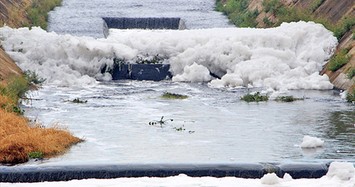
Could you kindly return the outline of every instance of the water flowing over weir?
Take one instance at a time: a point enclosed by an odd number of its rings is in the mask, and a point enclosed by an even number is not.
[[[20,176],[26,178],[33,176],[40,180],[47,175],[60,178],[61,166],[66,166],[67,179],[76,175],[80,178],[87,174],[98,173],[105,177],[109,175],[140,175],[153,172],[158,176],[181,171],[194,173],[198,176],[207,174],[219,176],[240,172],[234,169],[246,166],[238,163],[254,163],[242,171],[252,170],[257,178],[269,169],[281,173],[287,170],[296,172],[288,162],[316,163],[310,167],[310,174],[324,175],[328,162],[335,160],[355,161],[354,139],[355,129],[355,119],[354,106],[346,104],[332,88],[327,76],[319,76],[319,71],[333,52],[338,41],[320,24],[302,22],[285,24],[273,29],[221,28],[230,26],[223,15],[213,11],[214,1],[189,0],[171,1],[160,1],[150,0],[130,2],[121,0],[109,1],[102,0],[82,1],[63,1],[63,6],[51,12],[49,30],[55,32],[47,32],[38,28],[26,29],[0,28],[0,40],[3,47],[19,65],[22,69],[34,71],[47,80],[42,89],[28,93],[33,100],[29,103],[23,103],[26,116],[49,125],[56,122],[64,125],[77,136],[85,138],[85,142],[73,147],[69,152],[59,157],[31,162],[17,168]],[[113,66],[114,58],[132,63],[155,60],[171,66],[172,81],[112,81],[112,76],[108,73]],[[124,30],[110,29],[108,37],[103,39],[103,17],[181,17],[189,30]],[[251,91],[262,91],[271,95],[288,94],[304,99],[293,103],[263,102],[257,104],[240,101],[240,97]],[[325,141],[323,148],[301,149],[300,144],[304,135],[319,137]],[[165,92],[179,93],[189,96],[184,100],[167,100],[160,97]],[[174,119],[161,127],[149,125],[151,121],[159,120],[163,115],[165,119]],[[70,101],[76,98],[88,101],[84,104],[76,104]],[[112,168],[112,173],[100,172],[107,164]],[[85,170],[79,171],[80,165],[86,165]],[[2,177],[12,181],[11,175]],[[5,167],[6,172],[11,173],[11,169]],[[27,175],[27,170],[35,171]],[[133,164],[132,168],[124,167]]]

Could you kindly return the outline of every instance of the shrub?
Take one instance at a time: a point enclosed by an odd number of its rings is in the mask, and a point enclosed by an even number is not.
[[[46,79],[42,78],[39,77],[37,73],[29,70],[28,70],[24,72],[25,76],[25,77],[29,83],[38,84],[39,84],[43,83]]]
[[[350,58],[351,57],[346,54],[349,52],[349,49],[343,49],[341,50],[331,58],[328,64],[328,68],[329,70],[334,72],[341,68],[342,67],[349,62]]]
[[[261,95],[260,92],[257,92],[253,94],[247,94],[242,97],[241,96],[241,100],[248,102],[255,102],[268,101],[269,97],[266,95]]]

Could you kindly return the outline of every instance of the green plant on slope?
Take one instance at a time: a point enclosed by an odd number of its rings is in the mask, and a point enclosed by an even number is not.
[[[309,9],[312,13],[313,12],[323,4],[325,0],[314,0],[311,4]]]
[[[39,77],[37,73],[33,71],[28,70],[24,72],[25,76],[25,77],[28,81],[30,83],[36,84],[40,84],[44,82],[47,79]]]
[[[252,11],[248,10],[249,2],[249,0],[237,0],[239,1],[232,0],[226,1],[224,5],[221,0],[217,0],[216,5],[216,10],[223,12],[227,15],[230,21],[234,24],[239,27],[256,27],[257,25],[256,18],[259,14],[258,10],[254,10]]]
[[[341,50],[331,58],[328,64],[328,68],[329,70],[334,72],[341,68],[342,67],[349,62],[350,58],[350,56],[346,54],[349,52],[349,49],[343,49]]]
[[[352,68],[348,71],[347,76],[350,80],[351,79],[355,76],[355,68]]]
[[[348,94],[347,92],[346,98],[347,102],[354,103],[355,103],[355,87],[353,90],[352,88],[352,92],[351,90]]]
[[[45,29],[47,28],[48,16],[48,12],[52,10],[56,7],[60,5],[62,0],[33,0],[32,3],[32,5],[26,11],[28,16],[31,21],[31,25],[29,26],[39,26],[43,29]]]

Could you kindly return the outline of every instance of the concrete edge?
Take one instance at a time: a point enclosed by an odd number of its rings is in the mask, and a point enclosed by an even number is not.
[[[228,177],[251,178],[260,178],[267,173],[276,173],[280,178],[286,173],[290,174],[294,179],[303,178],[319,178],[325,175],[328,170],[329,164],[315,164],[311,163],[291,164],[272,164],[268,163],[252,164],[244,164],[132,164],[110,165],[87,165],[57,166],[1,166],[0,169],[0,182],[20,183],[27,182],[60,181],[87,179],[93,178],[100,179],[106,179],[128,177],[166,177],[175,176],[181,174],[185,174],[192,177],[202,177],[206,176],[217,177]]]

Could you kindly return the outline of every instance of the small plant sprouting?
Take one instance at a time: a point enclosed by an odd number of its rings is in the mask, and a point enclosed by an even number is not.
[[[162,116],[160,120],[156,121],[153,121],[149,122],[149,125],[160,125],[160,127],[164,127],[162,126],[164,125],[169,121],[173,121],[173,119],[165,119],[164,121],[164,116]]]
[[[257,92],[253,94],[249,94],[251,93],[244,95],[245,96],[241,97],[241,100],[248,102],[255,102],[268,101],[269,97],[266,95],[261,95],[260,92]]]
[[[78,98],[76,98],[70,102],[81,104],[87,103],[87,100],[82,100]]]
[[[186,95],[178,94],[167,92],[165,92],[161,97],[165,99],[185,99],[189,97]]]
[[[33,151],[35,152],[30,152],[28,155],[29,158],[32,159],[43,159],[44,156],[42,152],[38,151]]]

